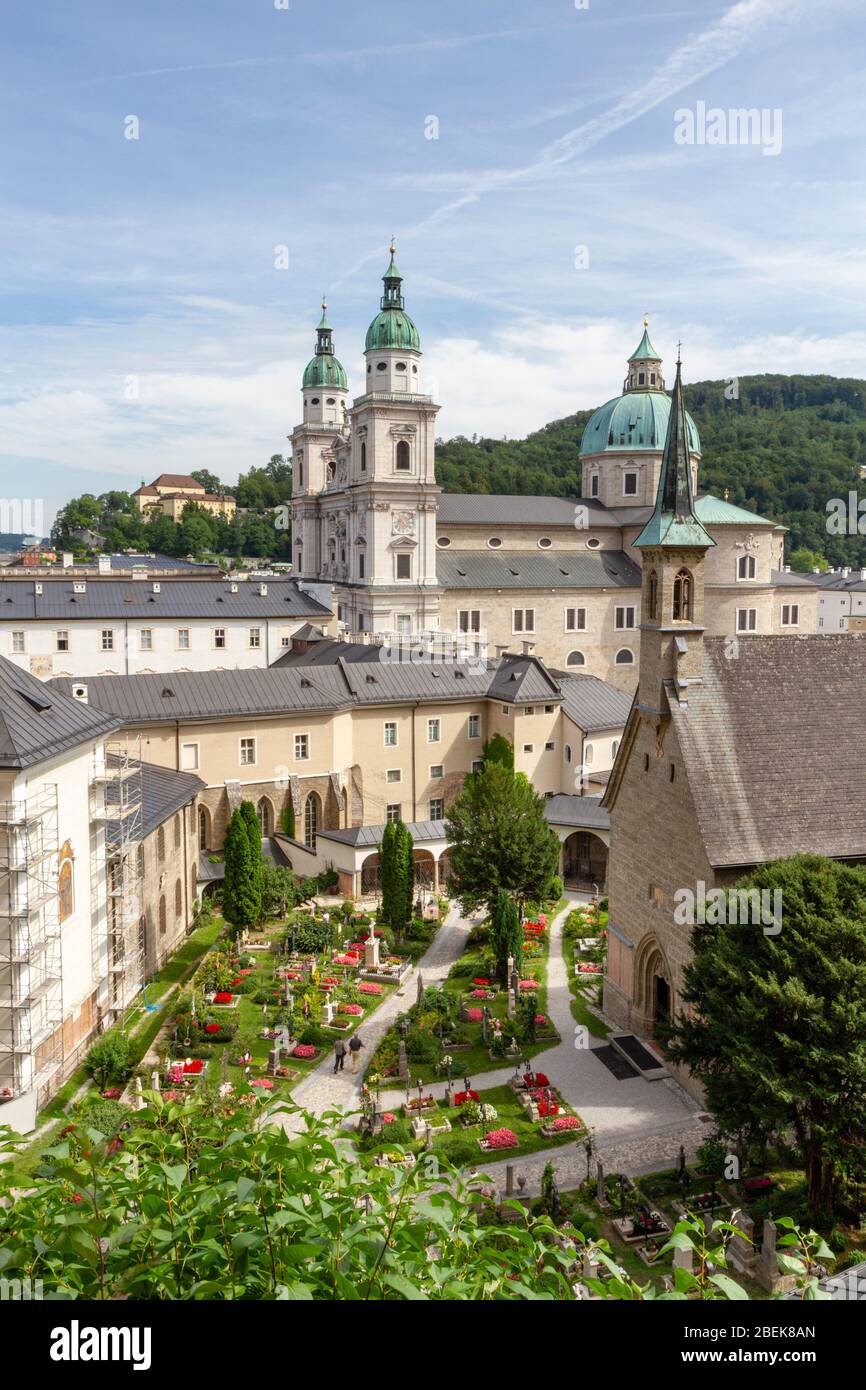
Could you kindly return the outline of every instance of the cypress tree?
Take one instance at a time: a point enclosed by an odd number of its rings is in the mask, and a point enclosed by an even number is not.
[[[243,800],[238,811],[247,834],[250,846],[251,864],[251,874],[250,893],[256,908],[254,920],[260,920],[262,909],[263,883],[263,864],[261,827],[255,807],[251,801]]]
[[[385,826],[380,847],[380,878],[381,900],[380,914],[384,924],[393,926],[395,887],[396,830],[394,822],[388,821]]]
[[[517,909],[509,893],[501,888],[497,893],[491,917],[490,928],[490,938],[495,958],[497,976],[501,985],[506,988],[508,984],[508,957],[512,956],[519,974],[522,964],[522,930]]]
[[[256,920],[261,904],[257,902],[252,887],[254,872],[249,837],[246,825],[237,810],[229,822],[226,832],[224,844],[225,876],[223,890],[223,914],[237,932],[250,926]]]

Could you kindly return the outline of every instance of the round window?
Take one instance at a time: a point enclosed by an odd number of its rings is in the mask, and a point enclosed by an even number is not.
[[[490,537],[487,543],[489,548],[500,548],[502,544],[501,538],[497,537]]]
[[[413,374],[417,374],[418,372],[418,366],[413,364],[412,369]]]
[[[400,372],[407,372],[407,364],[404,362],[397,362],[395,365],[395,369]]]
[[[378,362],[377,365],[377,371],[384,372],[387,368],[387,362]]]
[[[601,543],[599,539],[594,537],[592,537],[587,540],[587,547],[594,549],[599,548]]]
[[[331,405],[336,405],[336,399],[332,397],[326,399],[326,404]]]
[[[450,537],[445,536],[441,536],[437,538],[437,545],[441,548],[445,548],[449,546],[451,542]]]
[[[315,397],[311,399],[311,404],[315,406],[319,404],[320,403],[320,399],[321,398]]]
[[[540,548],[546,549],[551,547],[552,543],[551,538],[547,537],[540,537],[537,543]]]

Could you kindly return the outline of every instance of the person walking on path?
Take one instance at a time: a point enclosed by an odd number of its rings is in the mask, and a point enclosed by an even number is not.
[[[334,1074],[343,1070],[346,1052],[346,1044],[343,1038],[338,1038],[335,1043],[334,1052]]]
[[[364,1045],[357,1033],[355,1033],[350,1040],[348,1045],[351,1056],[353,1073],[357,1072],[360,1052]]]

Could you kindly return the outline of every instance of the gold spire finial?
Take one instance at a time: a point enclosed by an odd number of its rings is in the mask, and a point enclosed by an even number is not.
[[[681,362],[681,342],[679,339],[677,345],[678,352],[677,359],[677,363],[680,364]]]
[[[649,320],[648,313],[649,312],[645,312],[643,319],[643,323],[644,329],[648,329]]]
[[[396,254],[396,240],[393,234],[390,242],[389,251],[392,256]]]
[[[323,291],[322,298],[322,309],[324,313],[327,308],[326,294]]]

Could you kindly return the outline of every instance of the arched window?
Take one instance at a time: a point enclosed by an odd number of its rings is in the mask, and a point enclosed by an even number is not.
[[[181,844],[181,819],[179,814],[174,817],[174,845],[175,849],[179,849]]]
[[[564,748],[564,759],[567,764],[571,764],[572,758],[572,749],[570,744],[566,744]]]
[[[262,797],[257,804],[257,813],[262,837],[266,838],[272,834],[272,812],[270,802],[266,797]]]
[[[367,449],[366,442],[362,442],[360,448],[360,467],[361,471],[366,471],[367,463]]]
[[[198,842],[199,850],[203,851],[207,849],[208,833],[208,816],[205,807],[200,807],[198,811]]]
[[[341,793],[342,813],[342,823],[344,828],[349,828],[350,823],[349,818],[349,811],[348,792],[346,788],[343,788]]]
[[[658,582],[656,570],[652,570],[648,576],[647,595],[647,615],[650,620],[657,620],[658,591]]]
[[[614,760],[618,751],[619,744],[619,740],[613,740],[611,746],[611,756]]]
[[[144,847],[143,843],[139,843],[137,850],[137,874],[140,879],[144,877],[145,861]]]
[[[410,449],[409,442],[402,440],[398,442],[396,450],[396,469],[402,471],[409,471],[411,466]]]
[[[165,857],[165,835],[164,828],[162,825],[158,828],[157,837],[157,856],[160,863],[164,861]]]
[[[738,558],[738,579],[755,579],[756,567],[755,557],[751,555],[744,555]]]
[[[306,799],[304,810],[304,844],[308,849],[315,850],[318,827],[320,823],[321,813],[321,803],[317,794],[313,791]]]
[[[629,665],[634,663],[634,655],[630,649],[624,648],[616,652],[615,661],[615,665]]]
[[[674,620],[690,621],[692,614],[692,577],[687,569],[681,569],[677,574],[674,581],[673,600],[673,616]]]
[[[165,896],[163,895],[159,898],[158,914],[159,932],[160,936],[164,935],[166,930],[166,903]]]
[[[180,917],[182,913],[182,884],[180,878],[176,879],[175,892],[175,913],[176,917]]]
[[[70,843],[67,839],[61,848],[59,858],[58,881],[59,920],[62,924],[74,912],[74,888],[73,855]]]
[[[584,747],[584,762],[586,766],[591,766],[594,761],[594,747],[592,743],[587,743]]]
[[[566,664],[569,666],[576,666],[580,667],[585,665],[585,657],[582,651],[574,650],[567,654]]]
[[[197,896],[197,873],[194,865],[191,870],[190,895],[190,902],[195,903]]]

